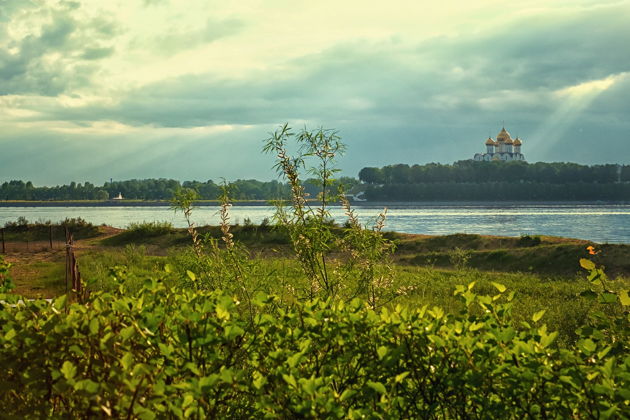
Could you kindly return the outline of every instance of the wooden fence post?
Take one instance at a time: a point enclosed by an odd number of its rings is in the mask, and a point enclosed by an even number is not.
[[[50,248],[52,251],[53,247],[53,228],[51,224],[49,227],[49,240]]]
[[[67,227],[65,229],[65,234],[66,260],[65,281],[65,292],[67,295],[68,291],[68,282],[70,267],[70,250],[69,237],[69,233]]]

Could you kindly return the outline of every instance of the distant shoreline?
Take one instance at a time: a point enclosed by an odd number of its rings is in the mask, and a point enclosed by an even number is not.
[[[421,207],[459,207],[472,206],[495,207],[534,205],[552,206],[599,205],[630,205],[630,201],[418,201],[408,202],[394,201],[390,202],[380,201],[369,202],[365,201],[355,201],[350,204],[355,207],[383,207],[396,208]],[[0,207],[15,207],[19,208],[36,207],[166,207],[171,206],[171,202],[164,200],[157,200],[153,201],[145,200],[100,201],[90,200],[70,200],[68,201],[0,201]],[[241,206],[272,206],[269,200],[244,200],[242,201],[234,201],[232,205]],[[200,206],[219,206],[219,200],[200,200],[194,204]],[[336,202],[333,206],[340,206]],[[314,200],[313,204],[318,204]]]

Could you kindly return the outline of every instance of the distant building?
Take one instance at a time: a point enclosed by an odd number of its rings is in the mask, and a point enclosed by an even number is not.
[[[496,141],[489,137],[485,143],[487,149],[486,153],[478,153],[474,155],[473,160],[478,161],[513,161],[515,160],[524,161],[525,157],[521,152],[522,141],[517,137],[516,139],[512,139],[508,131],[503,127],[499,134],[497,136]]]
[[[120,193],[116,196],[111,199],[113,200],[122,200],[124,199],[121,193],[119,192]]]

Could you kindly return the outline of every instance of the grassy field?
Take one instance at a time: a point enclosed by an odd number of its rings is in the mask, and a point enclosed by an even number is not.
[[[516,293],[514,315],[516,319],[524,321],[540,310],[547,310],[545,318],[550,328],[559,331],[561,341],[573,341],[575,329],[582,324],[587,314],[597,303],[577,295],[588,287],[585,275],[579,267],[579,258],[585,257],[588,242],[545,237],[509,238],[459,234],[439,237],[386,233],[387,237],[397,245],[392,258],[393,279],[392,290],[396,291],[388,305],[437,306],[454,313],[462,309],[460,300],[452,296],[456,285],[476,282],[476,292],[491,295],[495,289],[491,282],[501,283]],[[77,241],[76,251],[82,276],[94,290],[110,290],[116,286],[111,277],[116,270],[123,270],[130,288],[139,288],[146,279],[154,277],[168,264],[181,276],[185,277],[191,259],[190,238],[185,230],[158,223],[134,225],[125,231],[101,227],[98,236]],[[236,239],[249,248],[248,279],[250,290],[270,292],[290,301],[291,290],[305,286],[306,278],[292,255],[286,233],[269,226],[237,226],[232,229]],[[28,252],[24,250],[7,254],[7,261],[13,264],[11,271],[18,293],[27,297],[55,297],[65,292],[65,251],[59,248],[51,250],[43,246]],[[593,258],[600,264],[604,264],[613,279],[610,283],[615,288],[628,287],[630,247],[625,245],[597,245],[602,252]],[[209,237],[220,237],[219,227],[202,227],[200,233]]]

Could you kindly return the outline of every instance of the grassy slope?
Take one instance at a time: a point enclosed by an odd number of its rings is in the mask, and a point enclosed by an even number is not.
[[[584,241],[542,237],[540,242],[513,238],[467,235],[429,236],[386,233],[398,245],[394,258],[394,288],[404,292],[391,303],[415,306],[436,305],[455,313],[461,305],[453,296],[454,286],[477,281],[476,290],[481,293],[494,294],[493,282],[500,282],[517,293],[515,312],[517,319],[526,320],[534,313],[542,309],[547,309],[546,320],[550,327],[561,331],[561,340],[571,340],[576,327],[582,323],[588,310],[594,303],[576,295],[586,288],[585,274],[579,270],[578,259],[586,256]],[[80,269],[84,278],[92,282],[92,288],[103,289],[114,287],[111,281],[111,267],[125,265],[129,282],[140,284],[147,278],[153,277],[168,263],[176,267],[185,267],[190,241],[186,230],[170,228],[152,231],[121,231],[110,229],[97,238],[78,241],[77,252]],[[239,226],[232,228],[236,238],[250,249],[253,256],[250,279],[252,289],[269,291],[279,295],[288,295],[287,290],[291,287],[299,287],[306,282],[297,263],[293,260],[286,236],[270,227]],[[12,275],[17,286],[17,292],[28,297],[52,297],[64,292],[65,252],[58,249],[46,252],[10,254],[7,259],[13,263]],[[628,287],[630,245],[603,245],[598,247],[603,252],[592,259],[605,264],[608,272],[623,275],[612,283],[614,287]],[[469,252],[469,261],[463,269],[453,269],[453,251],[454,247]],[[215,227],[200,228],[202,233],[218,238],[219,230]]]
[[[407,265],[453,268],[457,265],[457,258],[453,254],[455,249],[463,250],[467,257],[466,267],[487,271],[518,272],[527,272],[548,275],[572,276],[581,271],[577,263],[580,258],[588,257],[586,247],[591,243],[587,241],[544,236],[519,238],[460,234],[441,236],[416,235],[393,233],[384,234],[396,244],[395,261],[400,264]],[[146,245],[149,250],[159,254],[160,250],[187,245],[191,242],[185,229],[172,229],[167,232],[144,232],[128,230],[102,241],[105,246]],[[270,250],[274,249],[285,255],[290,254],[289,241],[285,234],[269,226],[237,226],[232,229],[236,240],[240,241],[255,253],[270,255]],[[630,277],[630,245],[605,244],[595,246],[603,252],[593,260],[605,266],[609,275]],[[199,229],[200,234],[220,238],[220,228],[207,226]]]

